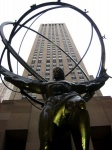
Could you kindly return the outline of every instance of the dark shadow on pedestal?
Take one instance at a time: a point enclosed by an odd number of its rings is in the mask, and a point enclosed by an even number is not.
[[[6,130],[5,133],[5,145],[4,150],[25,150],[27,138],[28,130]]]
[[[71,139],[71,133],[68,128],[67,126],[62,127],[58,127],[55,125],[54,129],[55,131],[53,141],[53,145],[52,143],[53,147],[52,145],[52,150],[72,150]],[[66,129],[66,133],[65,131]]]

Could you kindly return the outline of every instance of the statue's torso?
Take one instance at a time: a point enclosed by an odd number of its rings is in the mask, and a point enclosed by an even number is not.
[[[58,81],[56,82],[49,82],[46,87],[46,96],[48,97],[55,96],[64,95],[62,94],[67,93],[71,92],[71,84],[69,82],[63,81]]]

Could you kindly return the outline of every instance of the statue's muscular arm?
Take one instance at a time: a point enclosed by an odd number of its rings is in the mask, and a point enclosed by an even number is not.
[[[37,80],[34,80],[30,79],[14,74],[7,70],[3,67],[0,67],[0,73],[4,75],[4,79],[9,82],[16,86],[17,87],[22,90],[26,90],[30,92],[41,94],[44,94],[46,91],[46,83],[48,82],[41,82]]]
[[[72,90],[73,90],[80,94],[86,93],[90,93],[94,92],[98,90],[105,84],[106,80],[108,80],[109,77],[106,73],[106,71],[104,71],[101,76],[100,76],[94,80],[88,82],[76,83],[72,83],[71,87],[72,85]]]
[[[7,77],[6,75],[5,80],[11,83],[20,89],[29,91],[30,92],[36,93],[39,94],[44,94],[45,92],[45,84],[41,82],[34,80],[29,80],[31,79],[27,80],[27,83],[24,79],[23,81],[22,78],[17,79],[19,78],[15,77],[17,78],[14,77],[14,78]]]

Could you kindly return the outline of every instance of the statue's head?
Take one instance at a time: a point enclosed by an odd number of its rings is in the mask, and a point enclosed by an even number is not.
[[[57,81],[60,80],[64,80],[65,78],[64,71],[59,67],[57,67],[53,69],[53,79]]]

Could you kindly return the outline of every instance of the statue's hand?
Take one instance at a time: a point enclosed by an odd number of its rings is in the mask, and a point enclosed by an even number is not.
[[[86,93],[83,97],[83,98],[86,102],[90,100],[92,98],[95,93],[96,92],[88,92],[90,93]]]
[[[87,85],[87,92],[90,92],[88,93],[93,92],[99,90],[105,83],[106,81],[109,77],[106,72],[105,70],[101,75]]]
[[[106,71],[105,69],[103,73],[101,73],[101,74],[97,79],[96,77],[96,82],[99,82],[104,83],[107,79],[108,81],[109,76],[106,72]]]

